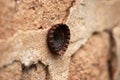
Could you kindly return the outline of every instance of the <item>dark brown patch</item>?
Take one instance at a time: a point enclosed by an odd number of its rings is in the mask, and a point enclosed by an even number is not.
[[[58,55],[63,55],[67,49],[69,43],[70,37],[70,32],[69,27],[65,24],[55,24],[57,25],[53,25],[51,29],[48,31],[47,40],[48,46],[51,52]]]

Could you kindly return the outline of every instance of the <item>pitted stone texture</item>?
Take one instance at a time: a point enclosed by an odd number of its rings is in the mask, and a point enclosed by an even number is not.
[[[49,76],[45,74],[47,74],[47,73],[46,69],[45,71],[46,67],[40,63],[36,63],[38,64],[31,65],[30,67],[24,69],[23,72],[22,80],[46,80],[46,76]]]
[[[29,67],[25,67],[19,62],[15,62],[1,69],[0,70],[0,80],[44,80],[49,79],[49,74],[47,70],[47,66],[45,66],[39,62],[39,63],[32,65]]]
[[[71,59],[69,72],[69,76],[68,80],[109,80],[109,76],[108,65],[107,60],[108,62],[109,52],[110,47],[109,40],[109,36],[108,34],[103,32],[104,33],[97,34],[92,36],[85,45],[78,50],[72,57]]]
[[[0,39],[7,39],[9,37],[13,36],[13,34],[14,34],[19,30],[24,30],[22,31],[31,30],[37,30],[39,27],[39,29],[43,29],[49,27],[51,25],[58,23],[63,23],[67,16],[68,16],[69,10],[69,9],[71,5],[74,1],[75,0],[59,0],[61,1],[57,0],[0,0],[0,8],[1,6],[0,15]]]
[[[96,20],[97,26],[96,24],[97,28],[97,31],[103,31],[104,29],[109,30],[107,29],[112,29],[114,27],[119,24],[120,20],[120,7],[119,9],[120,5],[120,0],[96,0],[92,1],[95,2],[96,7],[95,5],[96,10],[94,14],[95,14],[96,18]]]
[[[113,72],[114,76],[113,77],[114,80],[120,80],[120,24],[116,26],[113,30],[113,36],[115,40],[116,46],[116,51],[117,61],[116,62],[118,66],[114,66],[114,68],[117,70]]]
[[[21,63],[19,62],[13,62],[15,63],[8,65],[10,66],[3,67],[5,68],[0,69],[0,80],[21,80],[22,78],[22,72]]]
[[[118,20],[119,22],[119,9],[115,6],[119,6],[119,1],[117,0],[88,0],[77,0],[73,1],[63,0],[65,1],[57,0],[28,0],[15,0],[16,2],[13,0],[0,0],[0,8],[1,6],[0,14],[1,12],[0,19],[0,45],[1,43],[0,50],[0,68],[4,68],[4,66],[7,66],[12,63],[16,60],[21,62],[23,64],[28,67],[33,64],[36,64],[39,60],[45,65],[49,66],[48,68],[50,72],[50,79],[53,80],[61,80],[59,79],[66,80],[68,76],[68,74],[69,64],[71,56],[72,55],[83,45],[87,42],[88,38],[92,35],[93,32],[101,30],[107,29],[115,24],[115,26]],[[71,37],[70,44],[65,54],[62,58],[60,57],[56,57],[52,55],[47,46],[46,41],[46,37],[48,30],[48,28],[50,28],[52,24],[61,23],[63,22],[65,23],[69,26],[71,33]],[[107,6],[108,4],[109,8],[103,7],[101,7],[106,5]],[[116,15],[114,19],[113,19],[113,15]],[[108,12],[107,14],[107,11],[114,11],[112,12]],[[118,12],[117,16],[115,13],[118,11]],[[43,5],[39,4],[43,2]],[[107,24],[112,23],[109,25]],[[65,2],[66,4],[63,3]],[[111,7],[116,7],[114,8]]]

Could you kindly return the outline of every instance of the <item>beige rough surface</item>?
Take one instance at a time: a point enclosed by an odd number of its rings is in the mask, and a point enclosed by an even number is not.
[[[44,28],[51,27],[49,26],[57,23],[63,23],[66,18],[67,15],[69,11],[68,11],[74,0],[59,0],[61,1],[53,0],[0,0],[0,8],[1,6],[0,15],[0,39],[5,39],[12,36],[13,34],[17,33],[18,30],[26,31],[27,30],[38,30],[38,28],[42,29]]]
[[[40,63],[36,64],[35,64],[31,66],[28,68],[23,69],[22,80],[46,80],[47,76],[50,76],[45,74],[47,74],[47,71],[45,69],[44,65],[43,65]]]
[[[20,71],[22,71],[20,62],[14,62],[13,64],[5,67],[1,69],[0,70],[0,80],[21,80],[22,72]]]
[[[1,69],[0,70],[0,80],[47,80],[45,79],[49,80],[49,74],[47,70],[47,67],[40,63],[40,62],[36,64],[29,66],[31,67],[27,67],[23,66],[20,62],[14,62],[14,63],[5,67]]]
[[[109,75],[108,64],[109,52],[110,46],[109,42],[110,44],[110,39],[108,34],[104,32],[103,33],[97,34],[92,36],[85,45],[81,48],[72,56],[70,64],[69,79],[67,80],[109,80]]]
[[[111,1],[105,0],[54,0],[16,0],[16,2],[13,0],[0,0],[0,8],[1,6],[0,15],[0,45],[1,43],[0,50],[0,56],[1,54],[0,61],[0,66],[1,70],[5,65],[11,64],[16,60],[20,61],[24,65],[29,67],[30,65],[38,63],[38,61],[41,61],[44,65],[48,66],[48,69],[50,73],[50,79],[53,80],[65,80],[68,78],[68,74],[69,66],[71,55],[73,55],[81,46],[85,44],[85,43],[95,30],[96,31],[103,30],[108,27],[110,27],[114,24],[119,21],[118,15],[116,15],[115,21],[113,18],[113,14],[114,16],[117,10],[119,15],[119,9],[116,7],[119,6],[119,0],[109,0]],[[51,54],[47,46],[46,42],[46,38],[47,32],[51,25],[55,24],[57,23],[66,23],[69,27],[71,31],[71,37],[70,44],[67,51],[65,55],[61,57],[56,57],[52,55]],[[106,12],[113,9],[118,9],[112,12],[107,13]],[[103,6],[109,6],[107,7],[101,7]],[[107,23],[111,23],[110,25]]]
[[[107,62],[109,55],[109,46],[110,48],[109,39],[109,35],[106,33],[101,33],[99,34],[93,35],[84,46],[77,51],[72,57],[70,65],[69,78],[68,80],[87,80],[85,79],[94,80],[109,80],[109,76],[108,71]],[[49,71],[45,69],[49,68],[48,67],[43,65],[44,64],[39,63],[32,65],[28,67],[23,67],[21,64],[21,63],[16,62],[10,65],[6,66],[6,68],[1,68],[0,75],[0,80],[1,78],[3,80],[8,79],[6,76],[10,76],[9,77],[9,80],[13,80],[14,79],[19,80],[23,79],[21,80],[49,80]],[[60,73],[65,73],[62,76],[66,74],[67,73],[62,72]],[[57,75],[62,75],[60,74],[59,74]],[[67,64],[66,62],[65,64]],[[63,68],[62,66],[61,68]],[[17,77],[14,77],[15,76]]]
[[[97,27],[97,31],[101,31],[105,29],[111,29],[117,25],[119,24],[120,20],[120,7],[119,9],[120,5],[120,0],[94,0],[94,1],[96,5],[96,7],[95,5],[96,9],[95,13],[94,13],[96,17]]]
[[[59,57],[55,58],[56,57],[52,56],[47,47],[46,40],[46,38],[47,32],[49,28],[42,29],[38,30],[34,30],[24,31],[20,30],[15,34],[11,37],[6,40],[0,40],[0,44],[2,45],[0,48],[1,53],[0,64],[1,62],[0,67],[3,67],[3,65],[11,64],[14,60],[18,60],[22,62],[25,66],[28,66],[34,63],[37,63],[38,61],[39,60],[46,65],[49,65],[50,77],[53,80],[58,80],[63,79],[61,80],[66,80],[68,76],[68,71],[69,67],[70,57],[80,46],[86,42],[88,38],[94,30],[93,28],[93,24],[89,24],[88,22],[93,14],[93,9],[89,9],[87,8],[91,6],[91,2],[88,0],[88,1],[85,7],[82,6],[84,5],[81,5],[81,1],[79,0],[77,0],[74,5],[75,5],[70,12],[70,13],[66,22],[66,24],[68,24],[71,31],[71,39],[70,44],[66,53],[63,57]],[[79,23],[78,21],[82,19],[80,18],[79,20],[79,15],[84,14],[88,15],[87,14],[87,12],[91,12],[91,15],[86,16],[86,23],[87,25]],[[82,7],[83,9],[84,11],[78,12]],[[74,17],[71,16],[75,15],[78,14],[78,16]],[[81,38],[79,37],[75,37],[77,36],[81,36]],[[84,10],[84,7],[85,9],[87,10]],[[60,21],[59,23],[61,23]],[[86,32],[87,30],[87,34]],[[73,47],[74,45],[74,49]],[[75,20],[77,21],[74,21]],[[87,26],[88,25],[90,26]],[[83,35],[84,34],[86,35]]]
[[[113,34],[116,44],[117,50],[116,48],[117,61],[118,66],[115,67],[118,68],[118,69],[115,74],[114,79],[115,80],[120,80],[120,25],[116,26],[113,30]]]

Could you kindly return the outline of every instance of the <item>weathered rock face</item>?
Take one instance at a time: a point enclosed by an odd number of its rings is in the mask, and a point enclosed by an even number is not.
[[[9,65],[8,66],[1,69],[0,72],[0,79],[3,80],[46,80],[48,78],[49,80],[49,74],[45,74],[48,73],[46,69],[43,65],[44,64],[38,63],[35,65],[30,66],[29,68],[25,68],[20,62],[14,62],[13,64]]]
[[[120,80],[120,25],[117,25],[113,30],[113,36],[115,40],[116,44],[116,55],[117,61],[115,62],[117,66],[113,66],[114,71],[112,72],[114,73],[113,78],[115,80]]]
[[[92,36],[85,45],[74,54],[71,58],[69,70],[69,78],[65,80],[84,80],[88,79],[93,80],[109,80],[109,75],[108,64],[107,62],[109,58],[109,52],[110,46],[109,42],[110,38],[108,34],[109,33],[102,32],[104,33],[97,34]],[[40,80],[38,79],[45,80],[49,80],[50,78],[49,70],[47,70],[48,67],[39,62],[39,63],[32,65],[28,67],[23,66],[21,63],[16,61],[16,62],[13,63],[5,67],[1,68],[0,73],[0,79],[2,80],[6,80],[9,76],[9,80],[14,80],[12,79],[19,80]]]
[[[22,74],[22,79],[26,79],[25,80],[29,79],[36,80],[41,78],[43,80],[47,79],[54,80],[67,80],[69,75],[69,80],[70,79],[74,79],[73,80],[77,79],[84,80],[89,77],[92,80],[100,78],[98,79],[102,80],[105,76],[105,80],[109,80],[108,73],[108,68],[107,64],[108,56],[110,53],[108,52],[109,46],[109,39],[108,34],[104,33],[102,33],[102,31],[107,30],[111,31],[115,26],[119,25],[119,21],[120,7],[119,9],[120,1],[118,0],[48,0],[0,0],[0,8],[1,6],[0,15],[0,45],[1,43],[0,50],[0,69],[1,79],[6,79],[6,75],[7,75],[11,76],[10,79],[12,80],[12,76],[19,75],[18,77],[14,77],[14,79],[20,80]],[[48,30],[50,29],[51,25],[55,24],[59,24],[57,23],[64,23],[68,25],[70,29],[71,33],[71,37],[69,46],[64,56],[58,57],[54,57],[56,56],[52,55],[47,46],[46,39]],[[91,36],[94,32],[99,32],[103,34],[101,34],[91,38],[90,41],[92,44],[91,39],[95,40],[92,45],[88,43],[86,43]],[[77,65],[81,65],[79,69],[83,71],[76,73],[77,69],[72,69],[79,66]],[[80,60],[80,63],[78,60],[75,64],[74,62],[74,58]],[[119,54],[119,45],[116,46],[118,46],[117,51],[118,56]],[[115,37],[118,45],[119,43],[119,39]],[[77,76],[70,77],[74,74],[72,73],[77,74]],[[83,48],[79,48],[83,45],[87,45]],[[36,67],[29,68],[35,64]],[[22,68],[21,66],[25,65],[25,69]],[[86,47],[87,52],[83,52]],[[93,61],[95,60],[97,56],[98,61]],[[91,51],[91,54],[88,54],[89,50]],[[94,51],[95,49],[97,54],[95,55]],[[98,44],[94,42],[98,40]],[[15,70],[17,72],[12,72],[12,70]],[[7,74],[9,70],[11,74]],[[39,76],[39,74],[43,75],[43,77]],[[105,51],[104,48],[105,46],[107,46]],[[15,66],[18,66],[17,71]],[[95,68],[95,71],[92,71],[93,68]],[[93,64],[99,64],[97,65],[91,65]],[[69,67],[71,72],[69,73]],[[101,70],[105,70],[102,73]],[[82,77],[78,76],[82,74]],[[44,67],[48,69],[46,69],[42,68]],[[116,33],[116,30],[113,32]],[[6,72],[5,74],[1,73]],[[28,68],[26,71],[26,67]],[[75,55],[72,57],[70,56]],[[101,47],[98,46],[101,45]],[[88,57],[88,59],[85,58]],[[40,60],[41,64],[39,62]],[[105,38],[106,40],[103,39]],[[70,66],[68,65],[71,64]]]
[[[22,73],[20,72],[22,71],[21,67],[21,63],[17,62],[14,62],[14,63],[8,66],[1,69],[0,70],[0,79],[3,80],[20,80],[21,78]]]
[[[120,10],[119,5],[120,7],[120,1],[118,0],[94,0],[96,4],[95,8],[96,6],[96,12],[95,12],[97,19],[97,26],[98,30],[102,31],[103,30],[108,30],[109,28],[109,30],[113,28],[114,27],[119,24],[120,18],[119,13],[120,15]]]
[[[50,1],[44,0],[45,1],[41,0],[29,0],[31,1],[25,0],[0,0],[0,5],[1,9],[0,14],[0,39],[5,39],[12,36],[18,32],[20,30],[24,31],[29,30],[34,30],[43,29],[49,27],[54,24],[59,23],[63,23],[64,20],[66,20],[66,17],[68,13],[69,8],[70,8],[74,1],[75,0],[63,0],[59,1],[55,0],[48,0]]]
[[[108,34],[103,32],[104,33],[98,34],[96,34],[91,37],[85,45],[81,48],[72,56],[70,64],[69,79],[67,80],[109,80],[109,72],[108,65],[109,55],[110,43],[109,45],[110,41],[110,38]]]

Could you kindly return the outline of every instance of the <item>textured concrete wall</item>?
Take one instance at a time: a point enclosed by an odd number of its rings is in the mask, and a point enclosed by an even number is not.
[[[108,68],[106,64],[107,64],[108,56],[105,55],[112,55],[108,52],[109,48],[108,44],[110,43],[109,40],[108,36],[112,35],[105,31],[107,31],[111,32],[113,28],[119,25],[120,4],[120,0],[48,0],[0,0],[0,8],[1,6],[0,15],[0,56],[0,69],[1,79],[5,80],[7,75],[11,76],[10,77],[9,79],[13,80],[12,76],[16,75],[16,73],[19,77],[14,77],[18,80],[22,78],[21,77],[25,80],[31,80],[36,80],[41,78],[43,80],[47,79],[54,80],[67,80],[69,75],[69,79],[72,79],[71,75],[74,73],[77,74],[76,78],[73,77],[73,80],[86,80],[84,79],[96,80],[97,78],[102,79],[105,77],[105,80],[109,80]],[[57,24],[59,23],[64,23],[68,25],[70,29],[71,33],[71,36],[70,43],[66,52],[64,56],[58,57],[54,57],[49,50],[47,46],[46,39],[48,30],[50,29],[53,24]],[[85,56],[81,51],[85,48],[81,48],[83,45],[88,45],[89,43],[87,44],[88,40],[95,32],[99,32],[99,36],[95,36],[97,41],[98,38],[98,44],[93,42],[94,45],[90,45],[90,47],[86,48],[86,50],[95,50],[99,52],[101,52],[95,55],[94,56],[94,52],[89,56],[88,56],[87,52],[85,52]],[[92,58],[94,60],[97,55],[98,59],[99,60],[103,60],[103,65],[97,64],[100,66],[95,67],[96,71],[91,71],[93,68],[92,64],[97,63],[93,61],[92,62]],[[74,67],[78,67],[79,64],[84,65],[79,67],[78,69],[84,68],[82,72],[80,72],[76,73],[76,69],[72,69],[71,66]],[[76,58],[81,60],[80,62],[76,62],[76,66],[71,64],[74,63],[74,57],[70,56],[81,55],[76,57]],[[116,43],[119,44],[119,40],[117,36],[113,37],[115,38]],[[119,45],[118,44],[117,46],[117,54],[119,57]],[[83,77],[79,77],[85,73],[87,74]],[[105,51],[104,51],[103,47],[107,46]],[[117,34],[116,29],[114,32],[116,36]],[[104,73],[100,72],[100,70],[104,70]],[[86,62],[88,57],[88,59],[91,62]],[[73,72],[69,73],[69,69]],[[12,71],[16,70],[16,72],[17,73],[12,72]],[[39,74],[43,75],[43,77],[39,76]],[[98,48],[93,46],[98,46]],[[102,63],[101,61],[97,61],[99,62]],[[100,49],[99,45],[101,45]],[[11,74],[7,73],[11,72]],[[18,65],[17,70],[16,68]],[[5,72],[5,74],[2,73]],[[30,76],[30,78],[27,77]],[[105,32],[107,33],[102,33]],[[100,38],[100,43],[99,41]],[[105,41],[103,40],[106,39]],[[93,47],[95,48],[90,48]],[[103,56],[105,57],[100,57]],[[86,68],[88,67],[89,69]]]

